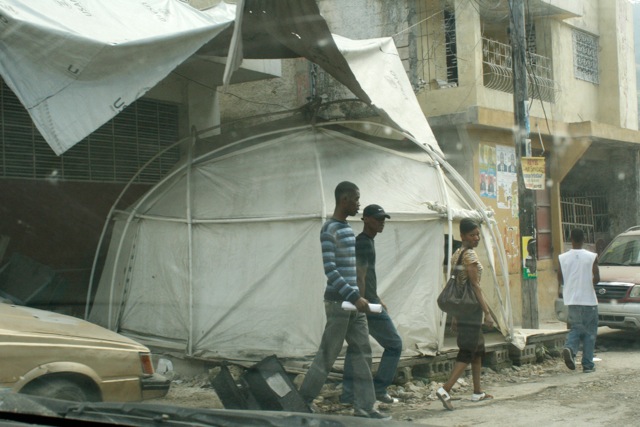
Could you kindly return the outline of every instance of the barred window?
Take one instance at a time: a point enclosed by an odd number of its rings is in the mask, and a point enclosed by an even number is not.
[[[574,76],[579,79],[598,84],[599,80],[598,67],[599,69],[598,56],[598,37],[588,33],[573,29],[574,72]]]
[[[26,110],[8,86],[0,79],[0,177],[42,179],[52,178],[74,181],[99,182],[128,182],[143,165],[164,148],[175,143],[178,137],[178,105],[140,98],[107,123],[60,156],[56,155],[40,134]],[[176,146],[152,162],[136,179],[136,183],[155,183],[179,160],[180,150]]]

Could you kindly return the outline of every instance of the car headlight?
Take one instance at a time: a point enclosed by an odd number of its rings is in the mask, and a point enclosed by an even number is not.
[[[629,296],[629,298],[640,298],[640,285],[635,285],[631,290]]]

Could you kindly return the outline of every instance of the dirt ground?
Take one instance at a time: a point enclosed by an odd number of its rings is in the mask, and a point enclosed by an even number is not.
[[[640,333],[613,331],[607,328],[601,328],[596,349],[596,373],[583,374],[579,365],[577,371],[570,371],[561,359],[548,354],[542,363],[502,369],[498,372],[483,367],[482,387],[496,398],[492,400],[477,403],[469,401],[472,391],[471,378],[461,378],[452,393],[455,411],[446,411],[435,395],[435,391],[440,384],[416,378],[404,385],[394,385],[389,388],[390,395],[398,398],[400,402],[393,405],[379,404],[379,409],[392,415],[394,420],[403,421],[421,425],[455,426],[489,425],[493,426],[568,425],[594,426],[609,425],[637,425],[637,402],[640,395],[640,376],[636,372],[640,357]],[[207,375],[193,378],[174,379],[169,395],[154,402],[190,407],[209,408],[223,408],[222,404],[211,387]],[[327,384],[316,403],[323,413],[350,416],[351,408],[336,402],[341,389],[339,384]]]

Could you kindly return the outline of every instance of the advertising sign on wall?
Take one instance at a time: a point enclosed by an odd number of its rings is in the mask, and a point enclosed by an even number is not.
[[[545,173],[545,157],[523,157],[521,160],[525,188],[532,190],[541,190],[545,189],[546,182]]]

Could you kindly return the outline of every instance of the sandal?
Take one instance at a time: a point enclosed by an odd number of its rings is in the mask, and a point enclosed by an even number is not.
[[[447,391],[442,387],[441,387],[436,391],[436,395],[442,403],[445,408],[450,411],[453,411],[453,406],[451,402],[451,397]]]
[[[494,397],[484,392],[477,394],[476,393],[472,394],[471,401],[476,402],[493,399]]]

